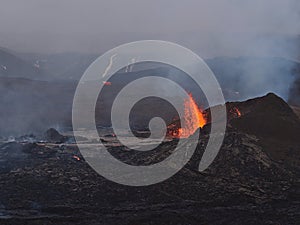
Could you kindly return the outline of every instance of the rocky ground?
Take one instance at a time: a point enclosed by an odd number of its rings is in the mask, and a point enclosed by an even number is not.
[[[299,141],[283,136],[275,139],[284,145],[274,149],[277,144],[276,140],[271,141],[269,136],[263,133],[253,134],[251,114],[247,107],[234,103],[240,107],[244,117],[240,120],[236,118],[229,121],[227,133],[222,147],[217,157],[211,166],[204,172],[198,172],[198,165],[208,139],[209,135],[202,132],[200,136],[192,139],[198,142],[197,149],[189,163],[179,172],[169,179],[159,184],[143,187],[132,187],[120,185],[109,181],[97,174],[85,161],[78,150],[77,146],[69,139],[61,136],[54,131],[48,132],[47,141],[39,141],[32,136],[11,141],[2,141],[0,148],[0,224],[24,225],[29,224],[237,224],[265,224],[288,225],[299,224],[300,218],[300,192]],[[161,160],[169,155],[177,144],[177,140],[166,140],[159,148],[156,154],[145,154],[141,157],[139,153],[126,149],[117,143],[114,136],[104,135],[102,139],[113,154],[123,161],[130,163],[148,163]],[[281,118],[288,123],[297,124],[297,120],[288,120],[283,116],[291,113],[285,105],[281,105],[282,101],[272,95],[261,99],[257,102],[251,102],[251,108],[256,108],[259,113],[260,107],[265,109],[270,101],[279,107],[272,107],[272,113],[278,116],[277,121],[280,125]],[[249,122],[247,131],[240,128]],[[89,142],[91,148],[96,143]],[[88,143],[87,139],[81,141]]]
[[[292,108],[298,117],[300,118],[300,107],[298,106],[292,106]]]

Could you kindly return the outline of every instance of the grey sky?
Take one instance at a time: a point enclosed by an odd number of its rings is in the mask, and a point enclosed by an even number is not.
[[[161,39],[173,41],[191,48],[195,48],[207,57],[222,55],[262,54],[264,50],[260,52],[252,52],[253,48],[250,46],[259,44],[264,46],[267,39],[292,38],[300,34],[300,5],[298,0],[156,0],[33,0],[0,0],[0,46],[9,48],[16,51],[37,52],[48,52],[52,53],[69,51],[92,52],[102,52],[122,43],[143,39]],[[265,44],[273,48],[273,42]],[[245,45],[250,47],[244,49]]]

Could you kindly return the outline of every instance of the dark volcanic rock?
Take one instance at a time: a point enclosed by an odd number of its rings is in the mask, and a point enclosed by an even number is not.
[[[300,120],[300,107],[298,106],[292,106],[291,108],[293,109],[295,113],[299,118]]]
[[[266,152],[275,160],[285,161],[294,165],[300,164],[300,141],[299,137],[300,131],[300,121],[298,117],[287,103],[279,97],[271,93],[263,97],[253,99],[243,102],[227,103],[228,108],[236,107],[240,110],[242,115],[237,118],[233,118],[229,120],[229,126],[240,132],[242,132],[254,135],[259,139]]]
[[[236,107],[242,112],[242,116],[238,118],[232,118],[229,123],[234,127],[240,131],[243,131],[247,133],[254,134],[257,136],[264,137],[280,138],[280,139],[299,141],[300,125],[300,120],[294,112],[286,102],[279,97],[274,94],[270,93],[263,97],[249,100],[245,102],[235,103],[228,103],[227,106],[229,108]]]
[[[52,148],[50,148],[36,144],[37,143],[29,143],[24,145],[23,144],[22,151],[28,154],[31,154],[31,157],[48,158],[52,157],[56,154],[57,150]]]
[[[265,96],[248,100],[243,102],[230,102],[226,103],[227,111],[227,117],[228,123],[227,130],[233,130],[253,135],[257,137],[267,153],[275,160],[285,161],[294,165],[299,165],[300,161],[300,141],[299,137],[300,129],[300,119],[295,113],[295,112],[284,100],[272,93],[270,93]],[[210,122],[210,113],[208,109],[206,114],[208,118]],[[206,130],[211,125],[209,124],[205,126]]]
[[[129,187],[113,183],[100,176],[83,161],[73,160],[72,156],[76,151],[75,147],[67,146],[71,154],[61,153],[42,158],[34,156],[45,150],[44,145],[27,144],[25,148],[30,157],[25,158],[26,166],[20,166],[12,172],[0,174],[0,197],[3,207],[2,214],[9,217],[5,219],[0,217],[1,224],[32,224],[178,224],[261,224],[297,224],[300,206],[296,196],[299,185],[296,172],[292,169],[271,159],[264,151],[259,142],[255,137],[240,133],[231,132],[226,135],[224,143],[216,159],[209,169],[203,172],[196,170],[208,139],[207,135],[200,138],[195,154],[192,159],[181,171],[171,178],[161,183],[147,187]],[[164,159],[176,145],[176,141],[163,143],[161,152],[154,156],[150,154],[138,159],[146,164],[152,161]],[[119,152],[119,159],[128,163],[137,160],[138,154],[134,152],[130,155],[125,153],[125,148],[120,146],[113,146],[112,151]]]
[[[223,144],[216,158],[209,168],[203,172],[198,171],[199,164],[209,138],[208,134],[202,132],[201,137],[194,136],[185,140],[183,146],[188,145],[193,141],[197,141],[197,148],[192,158],[185,167],[172,177],[165,181],[154,185],[143,187],[130,187],[114,183],[97,174],[82,158],[76,146],[71,144],[65,144],[63,149],[53,143],[47,144],[35,143],[7,143],[0,146],[1,171],[0,176],[0,224],[79,224],[204,224],[216,225],[223,224],[239,225],[278,224],[298,225],[300,216],[299,186],[299,164],[293,164],[300,147],[295,140],[279,135],[273,138],[267,134],[253,134],[255,126],[248,118],[255,116],[266,119],[264,115],[274,111],[274,118],[280,122],[286,121],[290,124],[298,123],[288,107],[272,94],[262,98],[251,100],[246,104],[240,103],[229,103],[228,106],[238,107],[243,114],[240,118],[233,117],[229,119],[229,128],[226,133]],[[110,153],[118,159],[128,164],[137,165],[148,165],[160,162],[170,155],[178,143],[177,139],[162,143],[155,151],[143,152],[131,150],[114,142],[107,142]],[[237,119],[244,119],[244,123],[234,124]],[[277,151],[275,147],[278,143],[283,143]]]
[[[47,130],[45,134],[45,137],[48,142],[58,143],[62,143],[68,140],[68,138],[62,135],[56,130],[53,128],[51,128]]]

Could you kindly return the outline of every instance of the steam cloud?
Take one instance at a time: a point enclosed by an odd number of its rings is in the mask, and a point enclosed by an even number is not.
[[[126,1],[66,0],[62,1],[54,0],[30,0],[24,1],[2,0],[0,10],[0,46],[10,49],[17,57],[21,57],[34,64],[39,60],[47,58],[46,66],[51,73],[60,76],[54,76],[53,80],[69,80],[65,83],[61,83],[56,89],[57,84],[34,83],[22,80],[11,81],[9,86],[5,81],[11,68],[2,63],[1,52],[0,57],[1,92],[1,129],[0,133],[23,133],[28,130],[44,129],[45,124],[55,126],[55,119],[50,117],[50,113],[58,114],[59,122],[70,119],[70,106],[75,88],[76,81],[91,62],[95,59],[94,54],[99,55],[117,45],[132,41],[144,39],[160,39],[176,42],[191,49],[204,58],[215,73],[227,96],[227,100],[241,100],[262,95],[268,92],[274,92],[293,104],[300,104],[300,32],[300,4],[298,0],[259,0],[249,1],[227,0],[222,1],[200,0],[181,1],[177,0],[151,1],[130,0]],[[113,55],[103,76],[108,72],[113,62]],[[131,64],[126,72],[135,71]],[[75,58],[73,53],[66,54],[66,52],[79,52]],[[43,77],[34,77],[34,79],[43,79]],[[170,73],[170,77],[175,75]]]

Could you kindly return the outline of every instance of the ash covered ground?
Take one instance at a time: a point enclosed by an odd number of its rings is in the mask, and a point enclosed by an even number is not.
[[[233,107],[238,107],[243,116],[229,118],[228,127],[223,145],[213,164],[204,172],[198,172],[198,165],[210,135],[202,128],[200,136],[193,136],[192,141],[198,142],[197,148],[192,158],[186,166],[174,176],[159,184],[143,187],[132,187],[120,185],[109,181],[96,173],[85,161],[74,142],[74,137],[60,134],[54,129],[48,130],[45,135],[39,137],[29,135],[10,140],[3,138],[0,147],[0,224],[155,224],[299,224],[300,218],[299,152],[300,144],[298,137],[300,129],[299,118],[285,102],[273,93],[263,97],[243,102],[227,103],[228,112]],[[101,141],[109,148],[111,153],[126,163],[148,164],[162,160],[172,153],[178,141],[174,139],[165,140],[154,154],[140,154],[121,145],[108,129],[100,129],[100,140],[94,136],[87,140],[82,138],[80,142],[91,147]],[[143,144],[153,144],[156,140],[147,140]]]

